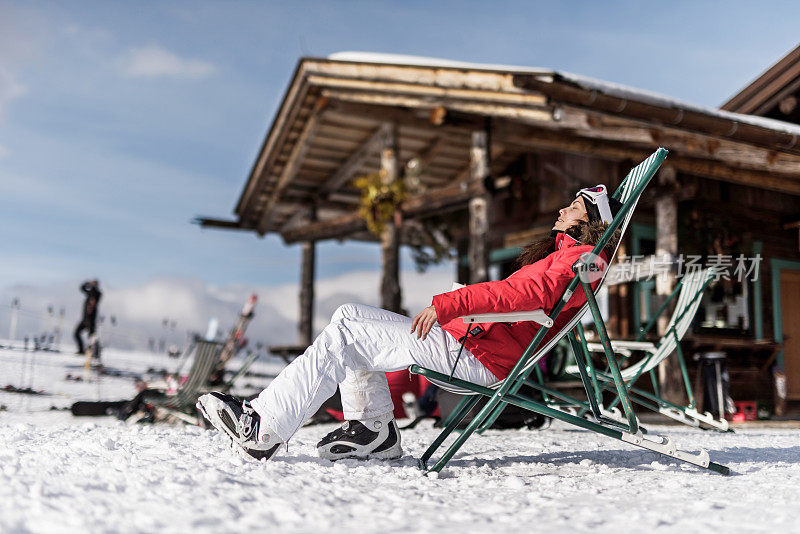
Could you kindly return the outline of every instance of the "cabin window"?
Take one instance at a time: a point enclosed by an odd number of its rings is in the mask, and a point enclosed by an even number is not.
[[[712,331],[720,333],[741,334],[747,334],[751,331],[750,304],[750,297],[752,290],[750,280],[737,280],[731,271],[719,274],[719,278],[710,284],[705,293],[695,323],[699,331]]]

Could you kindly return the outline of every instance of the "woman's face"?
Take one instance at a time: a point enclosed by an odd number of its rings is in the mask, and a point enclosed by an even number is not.
[[[576,224],[580,221],[584,221],[588,222],[588,217],[583,198],[578,196],[570,205],[559,210],[559,216],[552,230],[565,231]]]

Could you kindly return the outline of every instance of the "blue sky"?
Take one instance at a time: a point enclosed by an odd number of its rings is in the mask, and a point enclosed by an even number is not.
[[[191,279],[218,286],[294,284],[298,277],[298,247],[285,247],[276,236],[259,239],[252,234],[201,230],[188,222],[197,214],[230,217],[263,137],[299,56],[354,50],[421,55],[468,61],[528,65],[565,70],[651,90],[707,106],[717,106],[797,44],[799,5],[792,2],[391,2],[369,1],[315,2],[0,2],[0,241],[3,247],[0,286],[59,284],[94,275],[113,287],[129,287],[155,279]],[[319,248],[319,278],[324,279],[379,268],[378,246],[332,244]]]

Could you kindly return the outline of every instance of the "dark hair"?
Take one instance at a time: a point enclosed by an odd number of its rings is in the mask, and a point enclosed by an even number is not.
[[[517,269],[536,262],[544,258],[555,251],[556,232],[552,232],[549,236],[524,246],[515,263]],[[580,221],[563,232],[585,245],[594,245],[598,243],[601,237],[609,225],[600,221]],[[614,252],[621,233],[618,228],[603,250],[610,256]],[[609,262],[613,259],[609,257]]]
[[[518,257],[515,265],[517,269],[536,262],[544,258],[555,251],[556,233],[554,230],[546,237],[530,243],[523,247],[522,251]],[[589,224],[584,221],[579,221],[578,223],[567,229],[564,233],[578,239],[580,235],[582,226]]]

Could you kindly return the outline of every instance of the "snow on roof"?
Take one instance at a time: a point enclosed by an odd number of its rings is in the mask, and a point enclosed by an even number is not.
[[[509,72],[535,74],[553,74],[553,70],[540,68],[497,64],[474,63],[451,60],[421,56],[353,51],[345,51],[329,55],[328,59],[339,61],[348,61],[368,63],[416,66],[438,67]]]
[[[654,92],[596,79],[590,77],[564,72],[555,72],[556,77],[585,89],[597,91],[612,96],[638,101],[660,107],[679,109],[701,113],[759,127],[783,132],[793,135],[800,135],[800,125],[785,122],[768,118],[729,112],[713,108],[709,108],[690,103]]]
[[[800,136],[800,125],[757,116],[740,114],[696,105],[655,92],[631,87],[572,73],[541,68],[510,65],[474,63],[420,56],[352,51],[345,51],[329,55],[328,59],[336,61],[348,61],[368,63],[453,68],[507,72],[550,76],[578,86],[584,89],[597,91],[607,95],[641,102],[664,108],[681,109],[695,112],[796,136]]]

